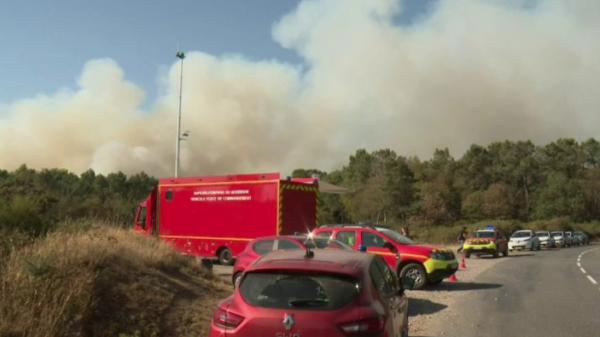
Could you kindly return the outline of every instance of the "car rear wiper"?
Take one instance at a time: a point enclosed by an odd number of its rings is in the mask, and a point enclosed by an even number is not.
[[[313,306],[323,306],[328,304],[330,300],[324,299],[293,299],[288,301],[289,305],[294,307]]]

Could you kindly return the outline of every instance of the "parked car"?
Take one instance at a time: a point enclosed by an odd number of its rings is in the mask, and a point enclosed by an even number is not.
[[[565,237],[569,247],[578,245],[576,240],[573,236],[573,232],[569,231],[565,231]]]
[[[549,231],[538,231],[534,233],[536,234],[536,235],[539,239],[542,248],[552,248],[556,247],[555,241]]]
[[[567,240],[563,231],[554,231],[550,233],[555,241],[555,244],[559,247],[568,247],[570,242],[570,241]]]
[[[507,241],[505,237],[502,233],[492,226],[487,227],[476,231],[467,239],[463,245],[463,252],[466,258],[468,258],[473,254],[478,256],[485,255],[491,255],[495,258],[501,254],[504,256],[508,256],[508,250],[509,252]]]
[[[219,304],[214,314],[210,329],[209,337],[238,336],[270,336],[274,337],[303,336],[321,337],[374,336],[408,337],[408,302],[403,286],[398,280],[394,271],[390,269],[381,256],[337,249],[324,249],[306,252],[299,250],[279,251],[266,255],[247,268],[233,294]]]
[[[239,256],[234,266],[232,276],[232,281],[235,286],[241,276],[243,271],[252,263],[268,253],[279,250],[305,250],[306,248],[315,249],[324,249],[326,248],[352,250],[352,248],[341,242],[327,238],[299,235],[289,236],[270,236],[258,238],[248,243],[246,247]]]
[[[527,249],[532,251],[541,249],[541,244],[539,239],[532,230],[518,230],[511,235],[508,245],[509,251],[518,250],[522,250]]]
[[[588,236],[584,233],[580,231],[576,231],[575,233],[574,231],[574,237],[577,238],[581,245],[587,245],[589,244],[589,240]]]
[[[415,242],[395,231],[379,225],[330,225],[319,227],[313,231],[313,235],[328,238],[333,238],[350,246],[355,250],[364,251],[382,256],[390,268],[395,271],[400,279],[411,278],[414,283],[414,289],[421,289],[427,284],[438,284],[455,273],[458,268],[458,262],[452,250],[416,244]]]

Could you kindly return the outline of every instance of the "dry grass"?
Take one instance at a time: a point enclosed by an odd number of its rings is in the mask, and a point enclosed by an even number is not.
[[[179,255],[168,246],[155,239],[141,236],[130,231],[113,228],[104,228],[81,232],[57,232],[38,242],[12,251],[6,260],[0,274],[0,337],[32,336],[200,336],[206,335],[206,329],[216,302],[228,294],[228,285],[201,269],[192,259]]]

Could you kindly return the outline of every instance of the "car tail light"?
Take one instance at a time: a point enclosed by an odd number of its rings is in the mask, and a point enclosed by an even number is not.
[[[232,329],[237,327],[245,318],[239,315],[234,314],[220,307],[216,311],[213,318],[213,322],[218,326],[227,329]]]
[[[348,336],[352,336],[370,334],[375,334],[383,331],[385,323],[383,317],[374,317],[374,318],[352,322],[344,323],[340,325],[340,329]]]

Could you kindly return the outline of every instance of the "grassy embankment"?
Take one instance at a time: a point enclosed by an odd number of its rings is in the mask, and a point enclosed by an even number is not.
[[[153,238],[143,237],[128,230],[104,227],[85,231],[57,231],[34,241],[22,235],[2,235],[0,242],[0,337],[28,336],[32,337],[67,336],[205,336],[216,303],[230,293],[229,286],[202,269],[191,259],[180,255],[164,244]]]
[[[423,242],[441,244],[451,244],[456,243],[457,237],[463,226],[467,227],[467,231],[471,232],[489,225],[493,225],[507,235],[511,234],[515,231],[521,229],[546,230],[562,230],[566,231],[570,230],[574,231],[578,230],[586,233],[590,236],[590,240],[600,240],[600,222],[584,223],[573,223],[564,217],[550,220],[542,220],[530,222],[520,222],[516,220],[490,220],[480,221],[473,223],[462,222],[447,226],[416,226],[411,228],[411,236],[419,242]]]

